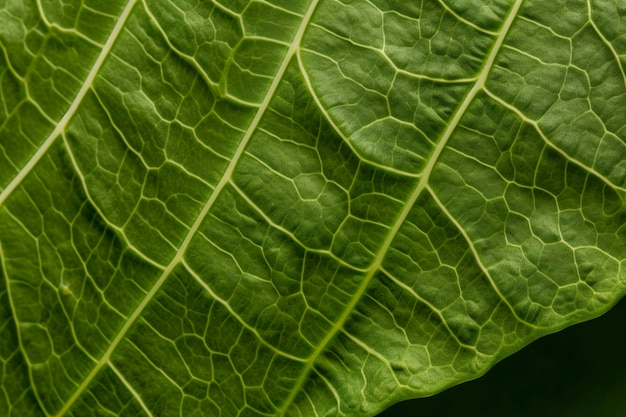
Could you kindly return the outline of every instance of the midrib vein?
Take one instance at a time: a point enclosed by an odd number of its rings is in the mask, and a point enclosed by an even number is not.
[[[228,184],[235,169],[250,139],[257,128],[277,89],[292,58],[298,49],[304,33],[319,0],[314,0],[307,10],[287,52],[266,95],[234,154],[220,181],[190,228],[176,254],[164,270],[159,278],[126,321],[99,361],[60,410],[55,416],[62,417],[74,404],[103,367],[109,363],[112,354],[167,279],[176,266],[181,262],[188,247],[203,221],[224,188]]]
[[[516,0],[505,20],[489,53],[481,70],[480,74],[472,88],[454,112],[453,116],[445,130],[442,134],[424,169],[423,173],[403,209],[394,222],[385,239],[374,261],[368,270],[361,284],[338,320],[308,359],[304,368],[285,402],[278,412],[278,416],[283,417],[303,387],[317,360],[337,334],[342,330],[344,325],[358,303],[365,293],[373,277],[380,269],[387,252],[400,229],[417,200],[428,184],[429,178],[439,157],[469,106],[477,94],[482,90],[494,64],[495,60],[524,0]]]
[[[24,179],[34,168],[60,135],[64,131],[79,107],[109,54],[114,44],[118,38],[137,0],[130,0],[122,12],[118,20],[86,78],[76,96],[67,110],[54,129],[31,158],[15,177],[0,194],[0,207],[4,202],[20,184]]]

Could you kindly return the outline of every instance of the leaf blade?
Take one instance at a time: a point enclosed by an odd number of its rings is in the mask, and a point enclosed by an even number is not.
[[[624,101],[622,65],[617,43],[599,31],[592,5],[580,6],[562,22],[544,22],[540,2],[493,2],[482,16],[461,5],[430,2],[422,8],[412,4],[304,2],[230,2],[192,6],[142,2],[114,27],[112,39],[77,93],[80,99],[60,110],[55,139],[36,155],[23,178],[3,190],[1,205],[3,275],[16,310],[5,321],[16,321],[40,409],[56,415],[81,415],[94,408],[114,414],[211,413],[262,415],[370,415],[397,399],[432,393],[486,371],[494,362],[535,338],[603,311],[624,292],[624,176],[619,157],[625,154],[621,120],[604,104]],[[76,23],[65,15],[41,9],[42,21],[62,31]],[[595,156],[567,142],[573,134],[595,142]],[[605,45],[598,65],[579,68],[598,44]],[[564,77],[563,97],[554,98],[549,78]],[[550,56],[560,42],[569,40],[575,53]],[[524,80],[517,96],[509,95],[516,76]],[[580,89],[580,74],[587,74],[593,88]],[[6,151],[11,130],[5,127],[0,143]],[[430,42],[431,51],[423,55],[417,40]],[[567,121],[571,128],[560,132],[553,121]],[[568,73],[559,66],[568,59],[576,61]],[[521,35],[533,27],[532,43]],[[537,87],[545,87],[549,94],[537,95]]]

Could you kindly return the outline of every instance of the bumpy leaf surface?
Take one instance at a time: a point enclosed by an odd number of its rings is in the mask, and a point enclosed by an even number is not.
[[[4,0],[0,7],[0,416],[90,416],[372,416],[396,400],[430,394],[483,373],[497,361],[540,336],[602,313],[624,294],[626,272],[626,4],[616,0],[162,0],[98,1]]]

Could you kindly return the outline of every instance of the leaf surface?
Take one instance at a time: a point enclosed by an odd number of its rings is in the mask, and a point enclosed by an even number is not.
[[[0,416],[362,416],[375,414],[401,399],[428,395],[486,372],[494,363],[541,336],[603,313],[623,295],[626,273],[626,10],[616,1],[522,1],[260,0],[63,2],[8,0],[0,7]]]

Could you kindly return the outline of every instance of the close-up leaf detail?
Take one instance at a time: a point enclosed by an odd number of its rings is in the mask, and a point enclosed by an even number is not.
[[[3,0],[0,7],[0,417],[374,416],[400,400],[428,396],[478,376],[537,338],[603,314],[626,293],[626,3],[617,0],[229,0]]]

